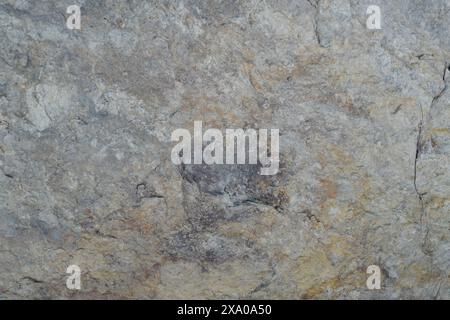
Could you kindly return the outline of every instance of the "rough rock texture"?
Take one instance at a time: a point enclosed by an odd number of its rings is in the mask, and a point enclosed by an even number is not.
[[[0,298],[213,298],[450,299],[450,90],[446,90],[450,79],[450,2],[446,0],[266,0],[194,1],[0,0]],[[254,165],[175,166],[170,159],[172,131],[178,128],[192,129],[195,119],[210,128],[280,128],[281,171],[275,176],[259,176]],[[75,263],[82,269],[82,289],[74,292],[66,288],[66,268]],[[381,6],[382,30],[366,29],[367,7],[373,3]],[[368,290],[366,268],[374,263],[382,268],[382,290]],[[73,3],[81,6],[81,31],[66,28],[66,8]]]

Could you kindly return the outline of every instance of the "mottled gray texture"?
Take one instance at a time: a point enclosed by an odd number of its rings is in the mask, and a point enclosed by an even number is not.
[[[194,1],[0,0],[0,298],[339,298],[450,299],[450,92],[447,88],[450,77],[450,2],[446,0],[360,0]],[[192,129],[194,120],[201,120],[207,128],[280,128],[281,168],[276,176],[260,176],[255,165],[175,166],[170,159],[172,130],[179,128]],[[66,268],[73,263],[82,268],[82,290],[73,292],[66,288]],[[366,268],[374,263],[382,267],[382,290],[371,291],[366,288]],[[81,31],[66,29],[66,6],[73,4],[82,6]],[[381,6],[382,30],[366,29],[366,8],[373,3]]]

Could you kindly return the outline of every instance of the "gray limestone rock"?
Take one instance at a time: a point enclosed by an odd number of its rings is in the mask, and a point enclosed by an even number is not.
[[[366,25],[371,0],[304,0],[194,1],[0,0],[0,299],[75,299],[79,298],[200,299],[257,298],[276,299],[450,299],[450,89],[450,2],[446,0],[376,0],[381,10],[381,30],[369,30]],[[175,165],[171,159],[171,132],[182,127],[192,132],[194,121],[202,121],[205,129],[250,128],[280,129],[280,169],[276,175],[259,176],[258,165]],[[368,290],[366,268],[372,264],[381,268],[381,290]],[[66,288],[67,266],[78,265],[81,270],[81,290]],[[81,30],[67,28],[68,5],[81,6]]]

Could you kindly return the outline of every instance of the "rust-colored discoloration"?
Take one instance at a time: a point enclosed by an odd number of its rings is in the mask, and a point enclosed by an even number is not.
[[[335,199],[337,195],[338,190],[338,186],[333,181],[325,179],[324,179],[322,180],[321,181],[321,185],[324,191],[327,198]]]

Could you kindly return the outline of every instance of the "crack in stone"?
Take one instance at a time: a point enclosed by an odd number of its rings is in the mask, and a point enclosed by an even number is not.
[[[318,8],[318,4],[319,0],[315,0],[315,2],[312,1],[314,0],[307,0],[310,5],[317,9]]]
[[[445,64],[442,79],[444,82],[444,87],[440,92],[438,95],[434,96],[431,104],[430,109],[431,110],[434,106],[445,93],[448,88],[447,82],[446,79],[447,75],[447,71],[449,71],[450,65],[447,61]]]
[[[421,119],[418,124],[418,133],[416,143],[415,155],[414,170],[414,186],[416,194],[418,195],[420,200],[422,201],[422,198],[423,194],[418,191],[417,184],[417,165],[421,150],[421,142],[422,136],[423,122],[424,118],[422,105],[420,105],[421,117]]]
[[[316,39],[320,47],[325,48],[327,47],[325,46],[324,46],[321,40],[321,37],[318,29],[318,25],[319,7],[319,1],[321,0],[316,0],[313,2],[314,0],[307,0],[308,3],[314,8],[316,12],[314,16],[313,23],[314,31]]]
[[[424,238],[422,245],[422,249],[425,254],[430,255],[432,254],[431,250],[426,248],[426,245],[429,239],[429,231],[430,233],[429,225],[427,221],[425,221],[426,217],[426,213],[424,201],[423,196],[426,195],[426,192],[420,192],[417,186],[417,166],[421,152],[421,143],[423,131],[424,123],[424,117],[422,105],[420,106],[421,114],[421,119],[418,125],[418,133],[416,145],[414,167],[414,188],[419,200],[421,207],[420,225],[424,228],[425,233]],[[444,87],[437,95],[433,97],[430,107],[430,111],[428,117],[428,121],[431,117],[431,111],[442,96],[444,95],[448,88],[447,81],[446,83],[447,72],[450,68],[450,64],[446,61],[445,64],[442,79],[444,82]]]
[[[428,223],[425,222],[426,214],[425,206],[423,197],[426,193],[419,192],[417,185],[417,167],[418,161],[421,151],[421,144],[423,125],[423,109],[420,105],[421,113],[421,119],[418,125],[418,133],[417,137],[415,154],[414,169],[414,186],[415,192],[418,197],[421,208],[420,225],[425,234],[423,240],[421,247],[423,252],[427,255],[431,256],[432,252],[426,248],[426,244],[428,240],[429,230]]]
[[[30,281],[34,283],[44,283],[44,281],[37,279],[33,277],[27,276],[23,277],[22,276],[21,280],[26,280]]]

